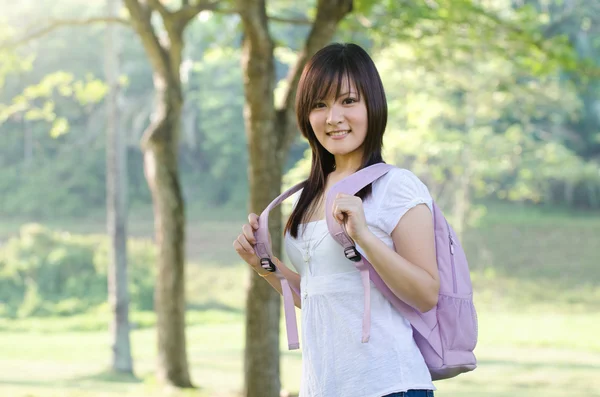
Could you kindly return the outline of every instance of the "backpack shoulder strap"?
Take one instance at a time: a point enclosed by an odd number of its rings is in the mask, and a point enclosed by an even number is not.
[[[281,283],[283,296],[287,335],[288,339],[288,346],[290,350],[299,349],[299,338],[292,291],[301,297],[298,275],[281,262],[279,268],[274,265],[272,256],[273,256],[271,244],[269,237],[268,221],[268,217],[271,210],[295,193],[304,187],[305,181],[294,186],[283,193],[271,202],[259,217],[259,226],[255,233],[256,243],[254,248],[263,268],[275,273]]]
[[[345,251],[355,249],[353,240],[347,234],[341,225],[333,218],[332,213],[333,203],[338,193],[343,193],[351,195],[355,194],[368,185],[389,172],[394,166],[383,163],[378,163],[362,169],[333,185],[327,194],[326,203],[326,218],[328,229],[335,240],[343,246]]]
[[[273,257],[272,249],[269,237],[268,220],[270,211],[295,193],[302,189],[305,185],[306,181],[304,181],[295,185],[281,194],[270,203],[261,214],[258,221],[259,226],[255,233],[255,237],[257,242],[255,246],[255,250],[258,257],[262,260],[267,259],[272,262],[272,255]]]
[[[360,254],[357,250],[354,242],[346,232],[344,226],[338,223],[332,216],[333,203],[338,193],[342,193],[353,195],[369,184],[390,171],[394,167],[383,163],[379,163],[374,165],[364,168],[345,178],[332,186],[326,196],[325,215],[328,228],[330,233],[335,240],[343,247],[345,256],[350,260],[354,262],[357,269],[359,270],[364,292],[364,306],[362,332],[362,343],[367,343],[370,338],[371,319],[370,288],[370,276],[369,263]]]
[[[427,338],[435,324],[435,313],[420,313],[394,295],[374,269],[367,259],[362,257],[356,249],[354,241],[345,232],[344,227],[334,220],[332,213],[333,203],[338,193],[343,193],[353,195],[368,185],[389,172],[394,166],[383,163],[378,163],[358,171],[334,185],[327,194],[326,205],[326,216],[328,228],[333,238],[343,247],[346,257],[356,263],[356,267],[362,272],[364,284],[367,284],[370,279],[382,293],[404,316],[420,334]],[[363,322],[363,340],[368,339],[368,329],[370,325],[369,316],[370,314],[367,285],[364,285],[365,293],[365,314]],[[436,351],[441,347],[435,346]]]

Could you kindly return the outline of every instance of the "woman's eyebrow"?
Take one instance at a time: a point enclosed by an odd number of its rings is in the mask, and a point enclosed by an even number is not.
[[[336,97],[338,98],[342,97],[346,95],[352,94],[356,94],[356,92],[352,90],[347,92],[341,93]]]
[[[343,93],[341,93],[335,98],[338,99],[342,97],[350,94],[357,95],[356,92],[356,90],[350,90],[352,91],[347,91]],[[324,98],[319,98],[315,101],[318,102],[325,100]]]

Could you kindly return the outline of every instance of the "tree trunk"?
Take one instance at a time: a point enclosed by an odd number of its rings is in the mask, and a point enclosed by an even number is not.
[[[112,360],[111,367],[114,372],[133,374],[133,366],[131,354],[129,312],[129,301],[127,271],[127,233],[126,229],[127,211],[127,194],[126,145],[123,133],[119,128],[118,101],[119,92],[118,79],[118,49],[116,43],[116,27],[112,24],[107,24],[106,41],[106,59],[105,70],[109,91],[107,99],[107,144],[106,148],[107,172],[107,227],[110,238],[108,284],[108,296],[112,314],[110,327],[112,351]],[[117,0],[107,0],[108,15],[113,17],[116,13],[116,6]]]
[[[237,7],[241,15],[244,32],[242,47],[242,64],[244,75],[245,104],[244,115],[247,134],[250,162],[248,173],[250,188],[250,212],[260,213],[280,192],[284,165],[292,138],[297,131],[294,110],[294,101],[297,83],[305,63],[315,52],[330,41],[340,20],[352,9],[352,0],[319,0],[315,21],[296,65],[288,74],[288,89],[279,108],[274,105],[275,74],[274,69],[274,43],[268,31],[268,22],[264,0],[238,0]],[[251,280],[246,302],[246,331],[244,394],[248,397],[278,397],[281,391],[279,349],[280,299],[278,293],[251,271]],[[279,206],[271,212],[269,218],[273,252],[278,257],[281,252],[282,218]]]
[[[273,58],[274,44],[266,28],[267,18],[264,0],[244,2],[241,7],[247,6],[246,12],[241,15],[247,27],[242,45],[242,66],[244,71],[245,101],[244,115],[248,140],[249,156],[250,162],[248,172],[250,191],[250,211],[259,213],[280,190],[281,177],[275,153],[277,138],[274,129],[274,123],[276,112],[273,104],[275,80]],[[278,293],[251,271],[251,281],[247,297],[246,316],[245,382],[244,387],[245,395],[251,397],[277,397],[280,393],[279,337],[280,303]],[[274,255],[279,255],[281,243],[278,232],[272,230]],[[280,211],[274,211],[270,217],[270,224],[277,228],[281,219]]]
[[[171,10],[158,0],[123,0],[131,17],[131,23],[141,40],[154,72],[154,84],[157,98],[151,124],[145,132],[142,141],[142,148],[144,152],[144,172],[150,188],[154,210],[154,230],[158,253],[158,272],[156,281],[154,301],[157,318],[158,346],[158,359],[157,376],[159,381],[178,387],[193,387],[189,374],[185,333],[185,209],[179,181],[178,150],[183,104],[183,97],[180,70],[184,44],[183,33],[186,27],[202,11],[216,8],[219,2],[198,2],[193,5],[184,0],[178,10]],[[160,36],[152,22],[152,16],[157,11],[162,21]]]
[[[569,180],[565,180],[563,183],[564,187],[564,199],[567,204],[568,208],[573,208],[575,195],[574,196],[576,184],[575,183]]]
[[[172,86],[168,87],[160,76],[155,75],[155,85],[158,97],[156,119],[146,132],[143,146],[144,154],[144,170],[151,192],[153,200],[156,244],[158,248],[158,269],[155,290],[155,310],[157,314],[158,356],[157,376],[159,381],[179,387],[193,387],[190,380],[186,348],[185,325],[185,280],[184,276],[185,230],[185,218],[184,203],[179,182],[178,161],[178,132],[180,125],[182,102],[181,91]]]
[[[155,310],[157,314],[158,354],[157,377],[160,382],[183,388],[193,388],[190,377],[186,348],[185,323],[185,209],[179,180],[178,161],[178,149],[183,103],[182,85],[180,73],[184,43],[183,34],[186,26],[203,10],[217,7],[217,2],[205,2],[192,5],[183,1],[179,10],[169,10],[160,0],[123,0],[131,16],[132,26],[140,38],[154,71],[154,85],[156,92],[156,102],[151,124],[145,132],[142,142],[144,154],[144,171],[153,199],[156,244],[158,248],[157,266],[158,270],[155,288]],[[162,32],[158,33],[152,18],[154,12],[158,12],[162,20]]]
[[[599,196],[597,193],[597,188],[595,184],[591,181],[588,181],[587,185],[588,195],[588,199],[589,205],[591,209],[596,209],[600,207],[600,203]]]

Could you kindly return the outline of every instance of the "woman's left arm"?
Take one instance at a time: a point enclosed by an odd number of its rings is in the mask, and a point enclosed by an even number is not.
[[[421,312],[426,312],[432,309],[437,304],[439,289],[439,276],[435,250],[433,218],[430,209],[424,204],[419,204],[408,211],[400,220],[391,234],[394,244],[395,250],[390,248],[367,228],[363,234],[357,236],[356,243],[361,247],[369,261],[390,289],[403,301]]]
[[[435,248],[433,216],[426,204],[420,204],[407,211],[400,219],[391,234],[394,244],[395,250],[390,248],[369,230],[367,226],[361,199],[357,197],[338,193],[333,210],[333,217],[340,223],[345,223],[347,232],[361,248],[370,262],[386,284],[401,300],[422,312],[427,312],[437,305],[439,290],[439,276]]]

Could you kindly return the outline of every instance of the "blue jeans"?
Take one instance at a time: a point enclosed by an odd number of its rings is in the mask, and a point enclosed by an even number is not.
[[[431,390],[409,390],[406,392],[401,392],[393,393],[382,397],[434,397],[434,392]]]

